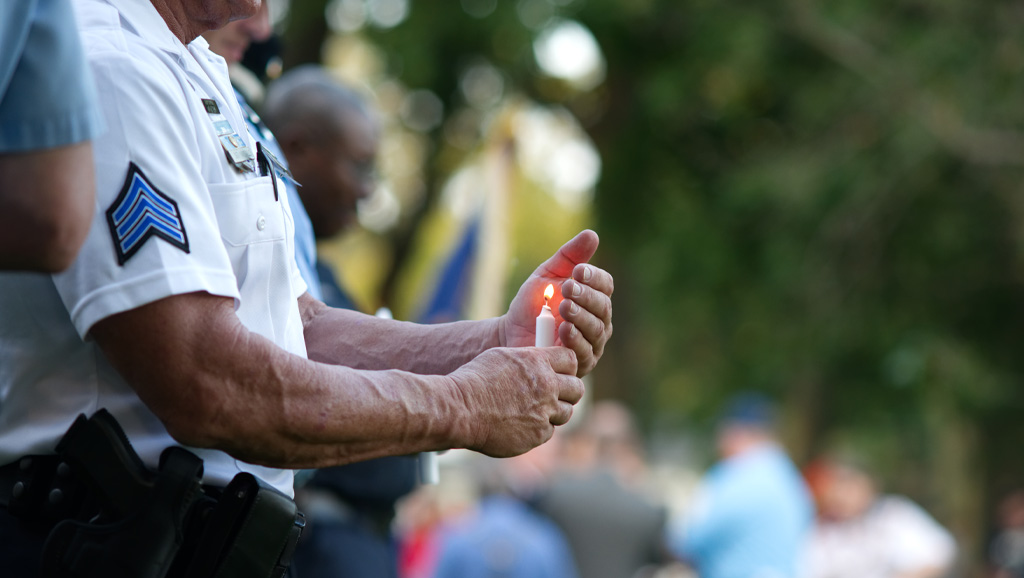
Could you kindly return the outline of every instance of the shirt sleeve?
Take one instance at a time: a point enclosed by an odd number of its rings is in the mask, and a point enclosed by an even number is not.
[[[0,122],[0,152],[15,152],[64,146],[93,138],[101,131],[102,123],[97,107],[95,88],[84,58],[71,7],[68,0],[19,0],[0,3]]]
[[[281,196],[281,201],[284,206],[293,231],[292,246],[293,259],[289,267],[291,284],[294,289],[293,296],[297,299],[307,292],[316,299],[322,301],[322,297],[319,287],[319,281],[315,268],[315,258],[310,258],[310,253],[315,254],[315,245],[311,237],[304,237],[301,219],[305,219],[307,227],[309,219],[297,194],[293,195],[291,191],[295,186],[275,176],[280,184],[288,189],[287,193]],[[307,247],[305,243],[312,243],[312,251]]]
[[[90,63],[101,99],[101,109],[108,131],[93,144],[96,173],[96,203],[91,230],[77,259],[67,271],[54,276],[56,286],[80,335],[84,338],[97,320],[174,295],[202,291],[239,300],[237,282],[221,238],[197,146],[197,132],[184,90],[164,63],[155,54],[131,55],[122,50],[100,48],[90,54]]]
[[[885,524],[892,565],[899,572],[912,572],[927,568],[944,568],[952,564],[956,551],[956,544],[951,534],[921,508],[912,502],[901,497],[890,496],[882,499],[881,514]]]
[[[707,547],[708,543],[714,540],[723,514],[720,497],[721,488],[713,482],[711,478],[706,478],[696,492],[688,511],[674,520],[670,527],[668,542],[674,554],[683,560],[692,560],[699,557]]]

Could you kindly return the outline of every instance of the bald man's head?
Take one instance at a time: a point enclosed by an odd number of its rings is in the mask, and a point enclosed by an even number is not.
[[[377,125],[362,98],[354,91],[342,85],[317,66],[303,66],[287,72],[269,87],[264,106],[264,120],[277,137],[292,172],[301,186],[299,192],[312,221],[315,235],[319,238],[331,237],[355,221],[357,201],[370,195],[375,185],[375,163],[379,140]]]

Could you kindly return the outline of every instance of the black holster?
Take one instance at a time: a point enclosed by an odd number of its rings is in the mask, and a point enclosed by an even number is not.
[[[203,460],[179,446],[165,449],[156,472],[146,469],[114,418],[104,409],[89,418],[81,414],[56,447],[57,456],[40,456],[21,462],[25,474],[19,491],[13,492],[8,508],[32,529],[48,531],[39,578],[279,578],[285,573],[305,521],[292,500],[246,472],[238,475],[221,491],[202,487]]]
[[[302,513],[298,511],[294,501],[249,473],[240,473],[234,477],[215,502],[208,500],[194,508],[196,525],[190,533],[185,545],[169,575],[170,578],[242,578],[255,577],[280,578],[286,572],[305,523]]]

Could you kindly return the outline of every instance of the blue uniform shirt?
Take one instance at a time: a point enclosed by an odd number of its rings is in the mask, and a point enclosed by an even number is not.
[[[102,123],[97,107],[96,92],[83,55],[71,7],[67,0],[5,0],[0,3],[0,153],[20,152],[68,145],[98,136]]]
[[[435,578],[487,578],[499,576],[503,578],[574,578],[578,575],[567,541],[554,523],[533,511],[518,500],[503,496],[490,496],[482,500],[476,517],[466,525],[455,530],[443,538]]]
[[[285,180],[288,200],[294,222],[295,258],[299,271],[306,284],[309,294],[319,300],[323,300],[321,284],[316,265],[316,249],[314,233],[311,222],[302,202],[295,183]],[[287,162],[274,136],[262,122],[260,118],[248,104],[243,95],[236,90],[235,95],[245,115],[247,127],[252,136],[263,144],[282,163],[287,167]]]
[[[321,283],[319,288],[322,296],[321,300],[330,307],[354,310],[359,310],[354,301],[341,285],[333,269],[328,264],[323,261],[318,260],[316,264],[316,270]]]
[[[690,516],[672,529],[670,545],[675,554],[695,565],[702,578],[792,578],[798,575],[798,566],[813,519],[813,506],[806,486],[798,471],[781,448],[772,443],[759,447],[720,462],[710,470],[703,481]]]

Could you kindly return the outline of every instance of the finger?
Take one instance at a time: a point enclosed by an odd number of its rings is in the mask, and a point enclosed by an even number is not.
[[[573,302],[600,319],[604,322],[610,322],[612,311],[612,303],[610,295],[574,279],[570,279],[563,282],[561,286],[561,293],[564,300],[559,302],[560,314],[563,305],[570,308]],[[565,312],[571,315],[577,311],[570,309]],[[565,304],[565,300],[571,303]]]
[[[558,333],[559,337],[563,346],[574,352],[577,359],[577,367],[576,374],[579,378],[589,373],[596,364],[597,356],[595,356],[594,347],[578,330],[574,324],[570,322],[564,322],[559,326]]]
[[[573,405],[565,402],[559,401],[557,410],[550,418],[550,423],[554,426],[560,426],[569,422],[573,414],[574,409]]]
[[[565,298],[558,306],[559,314],[563,319],[572,323],[592,346],[596,355],[601,355],[611,324],[612,308],[611,299],[608,295],[587,286],[575,280],[569,280],[562,284],[562,291]]]
[[[611,274],[604,270],[588,263],[582,263],[575,266],[572,273],[573,279],[581,282],[608,296],[612,295],[614,291],[614,280]]]
[[[561,375],[575,375],[577,371],[577,357],[574,351],[565,347],[548,347],[540,349],[547,357],[552,370]]]
[[[544,276],[557,277],[569,277],[577,265],[588,261],[596,251],[600,240],[593,230],[584,230],[562,246],[554,255],[538,267],[537,271]]]
[[[585,391],[585,387],[582,380],[576,377],[569,378],[560,383],[558,401],[565,402],[574,405],[582,399]]]

